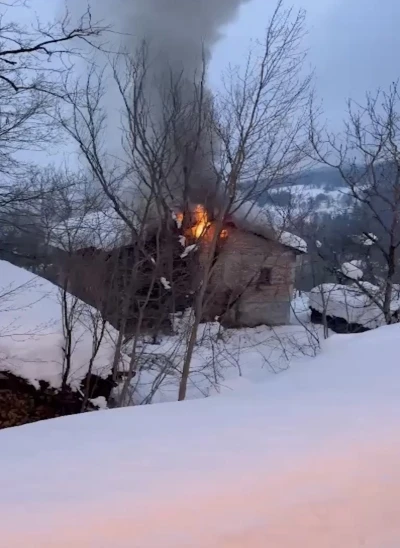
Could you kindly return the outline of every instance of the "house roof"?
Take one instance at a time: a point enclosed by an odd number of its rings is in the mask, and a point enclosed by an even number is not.
[[[276,216],[271,213],[268,209],[260,208],[255,202],[245,201],[238,206],[230,215],[230,220],[239,228],[258,235],[269,240],[273,240],[278,242],[284,246],[292,249],[298,253],[307,253],[307,243],[300,237],[292,233],[285,230],[284,223],[279,221]]]
[[[130,235],[125,224],[115,212],[110,210],[103,212],[93,212],[80,217],[70,218],[52,229],[49,242],[55,247],[70,251],[92,246],[101,249],[110,249],[127,244],[130,240]],[[307,253],[307,243],[300,237],[286,230],[283,222],[267,209],[259,207],[256,203],[248,201],[242,201],[238,207],[233,207],[228,219],[238,228],[256,234],[266,239],[275,241],[299,253]]]
[[[117,214],[111,210],[103,212],[93,212],[77,217],[70,218],[53,227],[50,234],[50,245],[66,251],[72,251],[87,247],[94,247],[100,249],[111,249],[129,242],[129,236],[126,226]]]

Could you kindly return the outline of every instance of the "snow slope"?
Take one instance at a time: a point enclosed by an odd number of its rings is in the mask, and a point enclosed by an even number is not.
[[[270,328],[264,325],[255,328],[223,329],[219,323],[208,323],[200,325],[193,355],[186,399],[196,399],[223,393],[230,393],[242,387],[270,381],[277,374],[287,369],[290,365],[295,368],[304,356],[313,357],[318,354],[320,340],[323,340],[323,327],[309,324],[308,298],[303,296],[293,300],[292,325]],[[191,319],[187,317],[182,320],[183,328],[177,320],[175,324],[176,335],[161,338],[159,345],[145,344],[136,350],[142,370],[132,381],[132,402],[136,405],[146,403],[161,403],[177,401],[179,386],[186,349],[187,324]],[[125,351],[130,354],[128,346]]]
[[[398,350],[400,325],[393,325],[360,335],[334,336],[326,342],[321,355],[275,377],[273,382],[245,389],[232,395],[193,401],[107,411],[53,420],[0,432],[1,546],[9,548],[109,548],[294,548],[395,548],[400,546],[400,522],[398,518],[400,503],[400,416]]]
[[[0,260],[0,370],[6,370],[24,378],[37,386],[39,380],[47,381],[52,387],[57,388],[61,386],[63,366],[63,353],[62,349],[65,345],[65,338],[63,334],[61,295],[59,288],[49,282],[7,262]],[[71,368],[67,383],[74,388],[78,388],[81,381],[86,375],[93,352],[94,333],[100,333],[100,325],[96,324],[98,313],[80,301],[71,297],[68,302],[76,308],[73,333]],[[92,372],[104,377],[110,374],[117,333],[111,326],[107,325],[102,342],[94,359]]]
[[[218,322],[200,325],[198,340],[193,357],[187,395],[188,399],[202,398],[222,392],[230,392],[242,385],[267,381],[277,373],[286,369],[294,358],[315,355],[318,351],[318,340],[322,331],[321,326],[303,325],[284,326],[271,329],[264,325],[254,329],[223,330]],[[9,263],[0,260],[0,370],[7,370],[25,378],[37,387],[39,380],[45,380],[56,388],[60,388],[63,366],[63,348],[65,341],[63,334],[61,296],[59,289],[49,282]],[[138,352],[143,371],[133,380],[133,404],[169,402],[177,400],[182,366],[186,349],[186,340],[177,327],[177,335],[163,338],[158,345],[143,343]],[[93,318],[98,318],[98,314],[90,307],[78,301],[79,321],[75,323],[71,373],[68,384],[77,389],[87,372],[91,356],[95,329]],[[103,339],[93,365],[93,372],[103,377],[109,375],[118,333],[108,324]],[[307,323],[307,305],[299,299],[300,315],[293,319],[295,324],[300,316],[302,322]]]

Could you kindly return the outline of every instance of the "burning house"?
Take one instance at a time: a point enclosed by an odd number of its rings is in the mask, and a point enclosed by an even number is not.
[[[187,231],[189,238],[198,240],[200,266],[210,259],[212,263],[211,274],[204,309],[205,319],[213,321],[218,316],[226,325],[238,327],[253,327],[260,324],[273,325],[282,325],[290,323],[290,312],[296,271],[302,256],[307,250],[306,243],[300,238],[282,230],[274,229],[272,221],[265,212],[254,206],[246,203],[226,219],[221,228],[219,234],[215,235],[217,222],[208,219],[207,213],[199,205],[194,210],[195,223]],[[209,257],[210,245],[215,237],[216,243],[213,257]]]
[[[226,325],[251,327],[262,324],[273,325],[287,324],[290,320],[290,307],[297,265],[306,251],[306,242],[291,234],[273,228],[273,224],[264,211],[244,203],[236,212],[228,216],[221,225],[199,204],[184,215],[180,212],[173,213],[163,229],[147,235],[145,240],[106,248],[93,240],[93,231],[88,232],[88,244],[84,245],[86,238],[81,232],[76,240],[78,247],[67,252],[58,250],[59,272],[58,276],[60,285],[68,278],[68,291],[102,311],[108,321],[118,329],[125,323],[124,330],[130,332],[136,328],[139,316],[142,329],[156,332],[168,325],[170,314],[192,305],[203,279],[205,270],[210,268],[203,310],[203,320],[212,321],[217,317]]]
[[[221,28],[235,17],[240,7],[250,0],[208,0],[167,2],[160,0],[138,0],[134,2],[118,2],[113,11],[124,47],[145,70],[132,83],[132,89],[140,89],[140,108],[147,113],[142,123],[146,126],[136,133],[144,136],[144,144],[140,140],[138,158],[132,164],[134,185],[130,175],[127,186],[114,191],[127,211],[134,210],[142,220],[152,218],[153,226],[142,224],[139,235],[128,234],[128,241],[104,248],[96,242],[85,244],[83,238],[80,246],[61,258],[60,284],[67,280],[68,290],[104,313],[109,321],[117,328],[126,322],[132,330],[140,322],[155,331],[167,322],[171,313],[192,305],[200,287],[206,287],[202,319],[213,320],[216,316],[228,324],[237,326],[274,325],[288,323],[296,267],[306,247],[303,241],[277,228],[271,220],[258,215],[254,204],[245,203],[224,220],[223,226],[213,218],[213,208],[227,209],[232,190],[223,184],[224,177],[219,168],[219,154],[224,148],[214,122],[213,92],[208,88],[207,65],[215,45],[221,37]],[[154,134],[156,143],[163,143],[161,156],[142,159],[143,149],[153,149],[146,140]],[[185,205],[172,218],[169,211],[175,201]],[[112,231],[99,226],[104,240],[115,239]],[[232,180],[240,181],[240,169],[232,165]],[[108,3],[98,0],[96,9],[105,9]],[[202,274],[212,265],[205,286]],[[78,230],[73,237],[79,236],[81,223],[77,223]],[[201,205],[186,207],[188,202]],[[245,176],[249,181],[251,168]],[[108,100],[114,106],[114,97]]]

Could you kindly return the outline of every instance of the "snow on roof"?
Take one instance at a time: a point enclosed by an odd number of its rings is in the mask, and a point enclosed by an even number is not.
[[[60,223],[51,230],[50,239],[50,243],[54,246],[67,251],[71,251],[88,247],[94,247],[100,249],[111,249],[129,242],[129,235],[126,224],[122,220],[115,212],[110,210],[103,212],[92,212],[79,217],[70,218]]]
[[[373,301],[368,294],[375,298],[382,300],[382,296],[380,288],[367,282],[358,282],[364,287],[365,293],[358,285],[354,284],[347,286],[339,284],[329,283],[323,284],[312,289],[310,293],[310,306],[320,313],[325,313],[329,316],[345,319],[348,323],[356,323],[365,327],[371,329],[385,325],[385,319],[381,309]],[[400,300],[398,295],[394,295],[391,305],[391,309],[393,313],[400,309]]]
[[[279,548],[300,546],[309,548],[334,547],[356,547],[363,543],[371,548],[400,547],[400,528],[396,510],[400,505],[399,437],[400,419],[398,348],[400,325],[393,325],[360,335],[336,335],[327,340],[320,355],[273,377],[273,382],[242,386],[233,396],[218,396],[195,401],[129,408],[66,417],[0,431],[2,545],[8,547],[33,546],[65,548],[73,546],[150,547],[174,548],[227,547]]]
[[[354,241],[368,247],[374,245],[378,240],[377,236],[372,233],[364,233],[366,234],[358,235],[354,235],[353,238]]]
[[[104,212],[94,212],[78,217],[71,218],[59,224],[51,230],[50,241],[53,246],[69,251],[90,247],[102,249],[111,249],[129,243],[130,239],[128,227],[112,209]],[[283,245],[303,253],[307,253],[307,244],[303,239],[285,230],[284,224],[272,209],[261,208],[255,203],[248,201],[241,202],[238,198],[239,207],[236,207],[230,216],[232,221],[241,229],[252,232],[265,238],[279,241]],[[172,218],[177,219],[176,214],[172,212]]]
[[[298,236],[286,231],[281,231],[283,232],[278,233],[278,241],[283,245],[294,249],[303,253],[307,253],[307,243],[303,239]]]
[[[361,262],[361,261],[354,260],[352,261],[343,263],[341,267],[341,271],[346,277],[355,280],[361,280],[364,274],[360,267],[362,263]]]
[[[7,262],[0,260],[0,370],[7,371],[24,378],[37,387],[40,380],[47,381],[53,388],[61,387],[63,364],[63,355],[62,348],[65,343],[61,310],[60,289],[49,282]],[[91,314],[97,314],[92,308],[78,300],[77,310],[81,313],[74,329],[72,361],[72,366],[67,383],[74,389],[79,388],[81,380],[85,377],[92,354],[93,334],[93,325],[90,319]],[[93,373],[105,378],[110,374],[117,332],[108,324],[105,335],[93,364]]]
[[[283,245],[291,248],[302,253],[307,253],[307,243],[301,238],[285,230],[284,222],[276,214],[272,209],[262,208],[255,203],[248,201],[243,201],[238,207],[234,207],[231,215],[231,219],[238,227],[266,238],[276,240]]]

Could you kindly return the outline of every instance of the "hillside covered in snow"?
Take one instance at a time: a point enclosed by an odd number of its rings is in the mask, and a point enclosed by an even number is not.
[[[0,261],[0,371],[9,372],[26,380],[36,388],[42,380],[56,390],[61,388],[64,376],[71,389],[79,390],[88,370],[102,378],[107,378],[112,372],[118,334],[114,328],[102,320],[99,312],[42,278],[4,261]],[[293,325],[273,327],[261,326],[251,329],[225,329],[217,322],[205,323],[200,326],[191,365],[187,395],[187,399],[200,399],[215,393],[233,392],[239,386],[268,380],[287,368],[293,360],[316,356],[319,351],[319,341],[322,336],[322,327],[308,324],[308,302],[300,298],[293,302],[292,316]],[[155,341],[145,336],[137,340],[136,357],[138,364],[138,374],[132,379],[129,403],[136,405],[176,401],[186,347],[186,335],[191,319],[189,310],[184,314],[177,314],[173,320],[174,334],[161,336]],[[68,338],[65,329],[66,316],[72,328],[71,334],[70,369],[66,369],[66,349]],[[120,358],[120,369],[126,369],[132,349],[127,342]]]
[[[4,261],[0,261],[0,371],[7,371],[25,379],[34,386],[39,387],[39,381],[44,381],[55,389],[59,389],[65,376],[66,384],[78,390],[90,367],[93,373],[103,378],[110,374],[117,335],[116,329],[102,321],[100,313],[46,280]],[[71,329],[71,338],[67,333],[66,318]],[[92,348],[96,339],[98,343],[96,349]],[[71,348],[67,353],[67,342]]]
[[[33,548],[110,546],[118,548],[226,548],[250,546],[254,548],[341,547],[393,548],[400,545],[400,524],[396,516],[400,501],[399,446],[400,410],[398,394],[400,375],[397,358],[400,326],[394,325],[359,335],[332,336],[323,346],[322,352],[316,359],[304,358],[301,367],[289,369],[270,382],[241,388],[232,393],[200,400],[99,412],[48,421],[0,432],[2,544],[10,548],[28,546]]]

